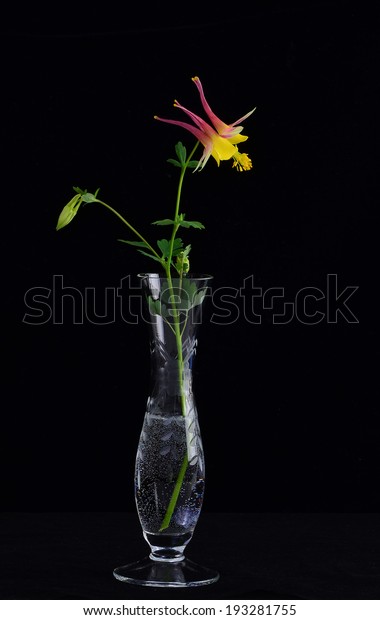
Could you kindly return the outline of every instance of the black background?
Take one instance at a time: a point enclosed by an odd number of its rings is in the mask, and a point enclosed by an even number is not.
[[[24,295],[33,288],[52,289],[54,276],[62,276],[63,285],[80,291],[95,290],[96,312],[101,315],[105,289],[119,286],[122,279],[153,268],[153,264],[116,240],[126,234],[120,222],[99,205],[86,205],[68,228],[55,232],[57,216],[77,185],[92,191],[101,187],[101,196],[154,239],[153,220],[172,216],[176,186],[175,170],[166,163],[179,139],[190,147],[193,139],[182,130],[153,121],[154,114],[182,118],[172,107],[173,99],[200,113],[199,97],[190,78],[199,74],[213,110],[229,123],[256,106],[256,112],[243,124],[254,170],[240,175],[226,161],[218,168],[212,158],[203,171],[186,179],[183,211],[204,223],[207,230],[190,232],[185,241],[193,243],[192,270],[214,274],[213,288],[239,289],[251,274],[262,291],[281,286],[289,303],[303,287],[315,287],[327,294],[327,274],[336,274],[339,294],[348,286],[359,287],[347,303],[359,322],[349,324],[340,312],[336,323],[328,322],[324,300],[307,307],[325,313],[321,322],[310,326],[296,319],[285,325],[274,325],[271,310],[263,312],[260,326],[245,320],[242,297],[236,299],[239,315],[221,325],[208,320],[201,329],[194,383],[206,456],[207,478],[205,511],[378,512],[379,439],[377,279],[378,214],[376,148],[378,113],[374,97],[378,80],[377,36],[371,11],[346,2],[255,2],[248,6],[210,7],[138,6],[131,15],[106,6],[83,13],[54,6],[43,11],[31,7],[3,20],[1,30],[2,95],[1,99],[3,288],[3,393],[1,471],[1,506],[6,511],[133,511],[133,463],[145,407],[149,375],[148,335],[146,325],[125,323],[118,312],[111,324],[74,324],[71,301],[65,300],[63,323],[32,324]]]

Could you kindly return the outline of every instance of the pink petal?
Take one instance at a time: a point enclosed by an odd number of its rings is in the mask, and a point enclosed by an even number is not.
[[[190,124],[185,122],[168,119],[160,118],[162,117],[155,116],[154,118],[163,122],[179,126],[191,132],[203,145],[205,141],[210,140],[206,134],[196,127]]]
[[[213,113],[204,95],[203,87],[199,78],[195,77],[191,79],[196,85],[199,92],[202,104],[205,111],[211,121],[218,132],[220,134],[229,128],[227,125]]]
[[[200,117],[183,106],[179,104],[176,100],[174,106],[185,112],[204,133],[211,137],[216,133],[214,128],[212,127],[205,121]]]

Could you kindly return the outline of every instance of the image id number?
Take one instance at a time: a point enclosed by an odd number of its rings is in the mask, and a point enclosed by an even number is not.
[[[226,616],[236,616],[240,615],[245,616],[284,616],[288,615],[291,616],[296,614],[296,605],[292,604],[290,605],[284,604],[280,605],[272,604],[264,605],[245,604],[241,605],[226,605]]]

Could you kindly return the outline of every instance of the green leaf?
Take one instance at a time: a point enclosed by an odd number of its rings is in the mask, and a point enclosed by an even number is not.
[[[175,146],[175,150],[179,161],[182,165],[185,164],[186,160],[186,149],[182,143],[183,142],[178,142]]]
[[[163,261],[159,258],[140,249],[138,249],[139,252],[148,257],[158,262],[162,265],[163,263]]]
[[[181,248],[183,245],[182,239],[178,237],[174,239],[173,248],[176,249]]]
[[[132,241],[120,239],[118,239],[118,241],[137,247],[139,252],[150,258],[157,261],[161,264],[163,264],[162,260],[152,254],[146,252],[138,248],[144,247],[145,248],[149,248],[149,246],[147,243],[140,241]]]
[[[82,200],[87,203],[96,202],[97,200],[96,196],[94,194],[90,193],[84,193],[82,196]]]
[[[197,292],[197,285],[193,282],[185,278],[182,283],[182,285],[184,292],[185,292],[188,299],[192,300],[195,296]]]
[[[169,314],[167,310],[166,305],[160,302],[162,301],[158,300],[154,300],[150,295],[148,298],[149,313],[153,315],[158,315],[163,317],[166,318]]]
[[[162,219],[164,220],[160,220],[152,222],[152,224],[157,225],[172,225],[175,223],[174,220],[170,219]]]
[[[182,169],[182,164],[177,160],[170,158],[166,160],[168,161],[167,162],[177,167],[181,167]]]
[[[157,244],[159,248],[162,253],[163,258],[168,258],[170,251],[170,243],[171,242],[166,239],[162,239],[157,241]],[[174,239],[172,255],[175,256],[180,252],[183,245],[182,239],[178,238]]]
[[[206,294],[206,290],[200,290],[199,293],[198,291],[194,297],[193,306],[191,307],[194,307],[202,303],[204,298]]]
[[[149,247],[148,244],[142,241],[132,241],[120,239],[118,239],[118,241],[134,246],[139,247],[143,247],[147,248]]]
[[[190,160],[188,164],[188,167],[191,168],[195,168],[197,167],[199,162],[196,160]]]
[[[74,190],[81,195],[83,201],[87,203],[93,202],[97,201],[97,195],[99,191],[99,187],[94,194],[87,192],[87,190],[83,190],[78,187],[73,187]]]
[[[174,256],[178,256],[182,250],[183,244],[182,239],[178,238],[175,238],[173,246],[173,251],[172,255]]]
[[[201,222],[197,221],[192,221],[182,220],[179,225],[186,228],[193,227],[199,229],[204,229],[205,227]]]
[[[201,304],[206,294],[206,289],[202,289],[198,291],[195,283],[188,280],[185,277],[182,282],[183,291],[183,295],[182,308],[189,310]]]
[[[162,239],[157,241],[157,245],[162,253],[163,257],[166,258],[168,257],[170,249],[170,243],[169,241],[165,239]]]
[[[160,315],[161,313],[161,304],[160,300],[153,300],[153,298],[149,296],[148,299],[149,310],[151,314],[156,315]]]

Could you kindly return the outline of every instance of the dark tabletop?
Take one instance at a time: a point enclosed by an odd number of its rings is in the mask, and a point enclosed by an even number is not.
[[[146,556],[148,552],[136,514],[95,512],[34,513],[2,513],[1,518],[1,562],[0,575],[1,599],[32,600],[153,600],[193,600],[264,599],[281,600],[302,599],[377,600],[380,596],[380,514],[302,514],[274,513],[268,514],[202,513],[192,540],[187,548],[186,557],[220,572],[220,581],[210,586],[174,589],[132,586],[115,580],[112,573],[114,567],[132,562]]]

